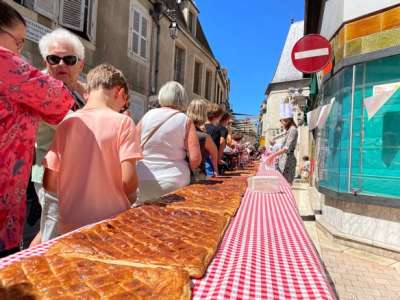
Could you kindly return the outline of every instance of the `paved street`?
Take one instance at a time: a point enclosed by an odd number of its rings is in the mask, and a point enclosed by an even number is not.
[[[362,300],[375,299],[396,300],[400,299],[400,263],[392,259],[385,258],[339,244],[328,237],[320,230],[316,226],[315,221],[305,221],[306,228],[317,249],[320,254],[329,275],[333,283],[339,299],[357,299]],[[308,216],[312,213],[310,201],[307,189],[303,186],[298,186],[293,190],[299,207],[300,214],[303,216]]]

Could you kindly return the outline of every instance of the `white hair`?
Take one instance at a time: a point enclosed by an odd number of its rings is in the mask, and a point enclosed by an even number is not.
[[[82,43],[78,37],[74,34],[67,30],[63,28],[58,28],[42,37],[39,42],[39,47],[42,57],[45,58],[47,57],[49,50],[52,44],[56,43],[60,43],[67,44],[73,47],[75,53],[79,59],[84,60],[85,56],[85,49]]]
[[[158,95],[159,103],[161,107],[175,107],[179,109],[183,109],[185,106],[187,101],[187,97],[185,89],[181,84],[175,81],[169,81],[161,87],[161,88]]]

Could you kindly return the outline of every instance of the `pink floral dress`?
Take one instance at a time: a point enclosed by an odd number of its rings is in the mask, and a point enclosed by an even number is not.
[[[45,74],[23,61],[20,57],[4,48],[0,47],[0,183],[0,252],[17,247],[21,241],[26,210],[26,191],[32,163],[36,132],[39,120],[43,120],[51,124],[58,124],[63,118],[74,103],[73,98],[63,83]]]

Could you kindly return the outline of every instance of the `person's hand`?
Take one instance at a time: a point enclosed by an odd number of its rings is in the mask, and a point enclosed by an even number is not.
[[[217,171],[214,171],[212,177],[218,177],[219,175]]]
[[[273,165],[275,158],[273,155],[271,155],[267,157],[265,161],[266,161],[266,164],[270,166]]]

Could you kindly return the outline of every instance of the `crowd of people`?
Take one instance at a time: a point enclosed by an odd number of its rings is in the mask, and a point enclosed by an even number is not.
[[[239,136],[233,135],[229,126],[232,117],[218,105],[203,99],[195,99],[186,107],[188,100],[184,87],[176,81],[167,82],[158,92],[159,107],[148,111],[137,125],[126,112],[129,105],[129,93],[127,81],[121,71],[109,64],[101,64],[88,72],[86,84],[80,82],[79,78],[84,66],[85,52],[81,41],[72,33],[64,29],[57,29],[40,38],[39,46],[46,70],[39,70],[29,64],[20,57],[26,34],[26,24],[24,18],[8,4],[0,1],[0,110],[0,258],[19,250],[26,214],[26,195],[28,182],[32,181],[42,208],[39,233],[31,243],[35,245],[88,224],[108,218],[132,207],[155,201],[162,195],[194,182],[223,173],[227,165],[239,166],[246,160],[247,146],[242,147]]]

